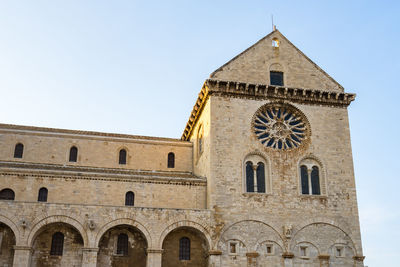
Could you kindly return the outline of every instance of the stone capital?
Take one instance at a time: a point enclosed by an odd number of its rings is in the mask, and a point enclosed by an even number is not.
[[[317,257],[321,260],[329,260],[330,259],[330,255],[322,254]]]
[[[294,254],[290,252],[284,252],[282,255],[283,258],[294,258]]]
[[[216,256],[222,255],[222,251],[218,250],[210,250],[209,253],[209,255],[218,255]]]
[[[91,248],[89,247],[86,247],[82,248],[82,251],[85,252],[98,252],[99,250],[99,248],[95,247]]]
[[[158,254],[156,253],[161,254],[163,253],[163,249],[155,249],[149,248],[145,251],[147,251],[147,253],[153,253]]]
[[[20,246],[14,245],[13,248],[15,250],[24,250],[28,251],[33,252],[33,248],[29,246]]]
[[[247,251],[246,256],[250,258],[255,258],[259,256],[259,253],[257,252],[248,252]]]

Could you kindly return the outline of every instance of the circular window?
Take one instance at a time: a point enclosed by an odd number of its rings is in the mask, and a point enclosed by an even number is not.
[[[306,140],[309,129],[308,123],[304,115],[300,111],[293,107],[285,104],[270,104],[264,106],[257,111],[253,119],[253,131],[262,144],[266,147],[283,150],[287,150],[297,148]]]

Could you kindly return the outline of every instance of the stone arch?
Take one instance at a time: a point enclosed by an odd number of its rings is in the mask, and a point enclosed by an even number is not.
[[[249,219],[251,220],[243,220],[235,222],[229,225],[222,230],[216,245],[219,246],[222,241],[224,234],[230,229],[234,226],[241,223],[249,223],[251,222],[258,223],[267,227],[271,229],[275,234],[275,237],[271,240],[277,243],[283,248],[284,248],[284,241],[280,233],[275,229],[277,228],[273,226],[262,221],[254,219]],[[261,236],[257,241],[258,242],[261,240],[263,242],[265,238]],[[248,244],[245,244],[247,248],[248,246],[249,248]],[[255,245],[254,250],[256,247]],[[270,239],[272,238],[270,237],[269,237]]]
[[[298,234],[303,230],[308,227],[314,225],[328,225],[338,230],[347,236],[351,243],[351,247],[355,254],[357,255],[358,249],[352,238],[350,234],[349,235],[350,231],[348,232],[343,229],[339,224],[332,220],[328,219],[324,219],[314,220],[311,219],[301,224],[297,231],[293,234],[291,241],[290,239],[289,247],[290,249],[297,245],[296,243]],[[335,243],[334,240],[330,246]],[[317,245],[316,248],[320,249]]]
[[[32,246],[35,239],[40,233],[43,228],[48,225],[54,223],[64,223],[69,225],[75,228],[80,234],[83,240],[84,247],[88,247],[88,238],[87,233],[82,224],[77,220],[71,217],[64,215],[51,215],[53,216],[43,217],[45,218],[40,218],[34,222],[30,232],[29,233],[27,240],[27,244],[28,246]]]
[[[304,228],[309,225],[314,224],[319,224],[317,223],[324,224],[328,224],[337,228],[338,228],[346,234],[350,236],[351,236],[352,233],[349,227],[346,226],[335,221],[335,220],[324,217],[320,217],[316,218],[311,218],[306,220],[299,224],[296,231],[294,231],[292,238],[293,239],[294,239],[297,233]]]
[[[147,243],[149,247],[153,244],[151,235],[147,228],[141,223],[136,220],[129,218],[120,218],[107,223],[102,226],[97,233],[96,237],[94,241],[94,244],[92,244],[92,247],[98,247],[100,240],[105,233],[112,228],[119,225],[126,225],[131,226],[136,228],[145,236]]]
[[[190,227],[195,229],[201,232],[205,237],[208,243],[208,246],[211,250],[212,246],[212,240],[209,231],[202,225],[196,222],[192,221],[185,220],[183,221],[178,221],[171,224],[164,229],[161,234],[158,241],[157,248],[161,249],[165,238],[169,233],[176,229],[183,227]]]
[[[20,241],[20,232],[18,227],[16,223],[11,219],[4,215],[0,214],[0,222],[4,224],[9,227],[12,231],[15,237],[16,243],[16,245],[19,245]]]

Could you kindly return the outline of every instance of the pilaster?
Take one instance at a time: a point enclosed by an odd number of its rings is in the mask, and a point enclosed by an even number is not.
[[[147,251],[147,267],[161,267],[162,261],[162,257],[163,249],[152,249],[148,248]]]
[[[82,267],[96,267],[97,263],[97,260],[98,248],[83,248],[82,251],[83,252],[82,259]]]
[[[319,255],[318,257],[320,261],[320,267],[329,267],[329,265],[330,255]]]
[[[293,267],[293,262],[294,254],[289,252],[284,252],[282,255],[282,256],[284,260],[284,267]]]
[[[16,267],[28,267],[30,266],[31,256],[33,251],[31,247],[27,246],[14,246],[14,255],[13,266]]]
[[[210,250],[209,253],[209,267],[221,267],[221,259],[222,251],[218,250]]]

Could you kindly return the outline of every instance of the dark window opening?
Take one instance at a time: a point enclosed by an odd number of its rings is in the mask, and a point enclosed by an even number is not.
[[[273,85],[282,86],[284,85],[283,80],[283,72],[274,71],[270,71],[270,84]]]
[[[311,174],[311,178],[312,194],[315,195],[320,195],[320,190],[319,173],[319,168],[317,166],[313,166],[312,169]]]
[[[118,235],[117,246],[117,254],[120,255],[127,256],[128,254],[128,246],[129,242],[128,241],[128,236],[126,234],[122,233]]]
[[[246,191],[249,192],[254,192],[254,171],[252,162],[248,161],[247,163],[246,161]]]
[[[264,193],[266,192],[265,187],[265,168],[264,163],[260,162],[257,165],[256,175],[257,177],[257,192],[260,193]]]
[[[130,191],[126,193],[125,201],[125,205],[128,206],[134,206],[134,193],[131,191]]]
[[[23,144],[19,143],[17,144],[16,144],[14,152],[14,158],[22,158],[23,156],[23,151],[24,147]]]
[[[301,177],[301,182],[302,194],[309,194],[309,189],[308,176],[307,167],[303,165],[300,167]]]
[[[121,149],[119,152],[119,164],[121,164],[125,165],[127,161],[126,162],[127,153],[125,149]]]
[[[47,202],[48,191],[47,188],[43,188],[45,187],[41,188],[40,189],[38,195],[38,201],[41,202]]]
[[[8,188],[1,190],[0,193],[0,200],[13,200],[15,199],[15,195],[14,191]]]
[[[174,168],[175,166],[175,156],[173,152],[170,152],[168,155],[168,168]]]
[[[77,147],[74,146],[70,148],[69,161],[70,162],[77,162],[78,151]]]
[[[50,255],[56,255],[61,256],[63,253],[63,248],[64,236],[61,232],[57,232],[53,234],[52,239]]]
[[[179,260],[190,260],[190,239],[186,237],[182,237],[179,242]]]

